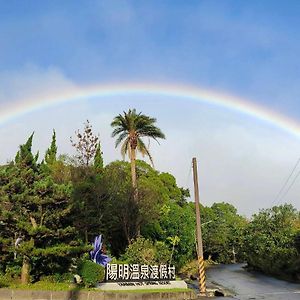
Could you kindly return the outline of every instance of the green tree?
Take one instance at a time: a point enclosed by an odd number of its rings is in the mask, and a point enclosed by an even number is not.
[[[106,199],[105,191],[102,178],[93,166],[88,167],[84,166],[71,166],[71,173],[72,185],[73,187],[71,196],[72,210],[71,219],[81,239],[87,243],[93,240],[96,235],[103,232],[104,226],[103,222]]]
[[[114,129],[112,133],[112,137],[117,137],[115,145],[117,147],[122,141],[121,153],[124,157],[127,153],[130,158],[131,166],[131,171],[132,185],[134,192],[134,200],[137,201],[137,187],[136,164],[136,156],[138,150],[143,156],[147,154],[152,164],[153,161],[149,150],[142,139],[144,137],[152,138],[157,141],[158,138],[164,139],[166,137],[159,128],[155,126],[156,119],[145,115],[141,113],[137,113],[135,109],[129,109],[128,112],[123,112],[123,115],[119,114],[119,115],[115,117],[111,124]]]
[[[102,176],[103,170],[103,160],[101,148],[98,135],[94,134],[92,130],[92,126],[88,120],[84,124],[84,128],[82,134],[79,129],[76,132],[76,142],[71,137],[71,141],[77,152],[76,161],[71,167],[71,176],[73,187],[72,199],[73,211],[73,221],[82,239],[87,243],[102,231],[104,200],[105,196],[103,192]]]
[[[286,205],[276,206],[270,209],[265,209],[254,215],[252,220],[249,224],[245,233],[245,250],[247,262],[250,267],[257,269],[266,273],[281,277],[288,276],[291,278],[299,280],[300,274],[300,268],[299,264],[300,260],[299,252],[297,250],[297,246],[296,241],[299,228],[296,227],[300,220],[300,214],[292,205],[284,204]]]
[[[171,201],[161,207],[160,213],[159,224],[159,239],[166,242],[172,250],[172,261],[179,267],[183,266],[187,262],[195,258],[195,229],[196,223],[194,207],[192,203],[187,203],[182,206],[175,202]]]
[[[247,220],[243,217],[237,214],[236,208],[230,204],[222,202],[223,203],[215,203],[210,207],[201,207],[202,227],[203,238],[204,254],[206,257],[210,257],[214,260],[221,263],[229,263],[237,261],[243,261],[244,257],[243,248],[244,234],[244,230],[247,224]]]
[[[40,272],[49,273],[54,272],[58,269],[66,268],[71,262],[71,258],[78,253],[84,250],[76,238],[76,233],[73,227],[67,222],[70,211],[70,197],[72,188],[70,184],[61,184],[55,183],[49,173],[42,172],[44,169],[37,162],[37,156],[32,155],[31,148],[33,135],[31,135],[27,142],[23,145],[21,145],[17,155],[15,161],[4,167],[0,173],[1,216],[0,217],[10,235],[4,237],[12,242],[6,246],[6,252],[12,257],[14,251],[17,255],[18,260],[22,256],[22,269],[21,278],[23,283],[28,283],[30,272],[36,279],[40,274]],[[15,244],[17,237],[19,242]]]
[[[150,264],[167,264],[169,261],[171,253],[166,244],[162,242],[158,241],[154,242],[148,239],[142,237],[138,237],[134,242],[127,247],[125,252],[122,256],[122,260],[123,260],[129,263]]]
[[[108,198],[105,208],[111,212],[108,216],[108,220],[104,222],[110,229],[111,234],[114,233],[123,236],[117,240],[125,239],[125,244],[119,246],[121,248],[131,243],[131,240],[137,237],[140,228],[149,223],[154,222],[159,216],[159,208],[160,204],[163,199],[160,188],[154,178],[158,178],[158,172],[156,171],[143,161],[137,161],[137,171],[140,177],[139,194],[139,200],[137,203],[134,199],[132,191],[130,167],[129,163],[122,161],[116,161],[106,166],[105,169],[103,179],[103,185],[105,188],[105,193]]]
[[[57,152],[56,137],[56,133],[54,129],[53,132],[52,139],[50,147],[46,150],[45,159],[45,163],[48,165],[52,165],[56,162],[57,158]]]
[[[103,152],[101,150],[101,146],[99,142],[97,146],[94,158],[94,165],[93,165],[95,170],[96,170],[97,173],[101,174],[103,171],[104,166],[103,159]]]
[[[33,168],[35,168],[38,157],[38,152],[34,157],[31,151],[34,133],[32,133],[30,137],[28,139],[25,144],[21,145],[20,144],[20,148],[15,157],[15,163],[21,166],[27,167],[30,166]]]

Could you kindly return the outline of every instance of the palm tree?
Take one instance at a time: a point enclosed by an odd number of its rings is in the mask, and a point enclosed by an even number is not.
[[[158,138],[165,139],[165,136],[159,128],[154,125],[156,119],[145,115],[141,113],[136,113],[136,109],[129,109],[128,112],[123,111],[123,115],[120,114],[114,118],[111,124],[114,129],[112,133],[112,137],[117,137],[115,145],[117,147],[122,141],[121,152],[123,159],[127,153],[131,163],[131,167],[132,185],[134,193],[134,200],[137,201],[137,191],[136,168],[136,157],[137,151],[144,155],[148,156],[153,166],[153,160],[149,151],[142,139],[144,137],[152,138],[157,141]]]

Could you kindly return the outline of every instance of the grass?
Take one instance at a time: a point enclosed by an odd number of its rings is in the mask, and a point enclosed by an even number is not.
[[[174,292],[188,292],[193,290],[191,289],[178,288],[175,288],[171,289],[147,289],[129,290],[105,290],[105,291],[97,289],[93,289],[96,291],[106,292],[113,293],[153,293]]]
[[[14,289],[36,290],[51,291],[73,291],[75,290],[90,291],[108,293],[155,293],[172,292],[170,293],[177,292],[187,292],[192,290],[190,289],[179,288],[167,289],[147,289],[125,290],[102,290],[98,288],[87,288],[70,283],[66,282],[62,283],[57,282],[57,283],[50,282],[44,281],[39,281],[39,282],[23,285],[25,284],[17,284],[15,283],[5,287],[5,288]]]
[[[55,291],[66,291],[73,290],[77,288],[80,289],[80,287],[78,287],[73,284],[65,282],[61,283],[57,283],[42,281],[40,281],[35,283],[29,284],[12,284],[7,287],[7,288],[14,289],[21,289],[36,290]]]
[[[106,292],[125,293],[149,293],[170,292],[183,292],[190,291],[190,289],[179,288],[167,289],[148,289],[126,290],[102,290],[98,288],[86,288],[72,284],[68,283],[60,283],[42,282],[38,282],[36,283],[24,285],[20,284],[13,284],[6,288],[15,289],[37,290],[56,291],[60,291],[81,290],[85,291]]]

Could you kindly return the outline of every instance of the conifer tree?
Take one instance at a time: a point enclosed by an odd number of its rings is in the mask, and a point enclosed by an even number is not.
[[[57,153],[56,137],[56,133],[54,129],[53,132],[51,144],[49,148],[47,150],[45,156],[45,163],[48,165],[54,165],[52,164],[56,161]]]
[[[50,274],[59,268],[66,268],[70,262],[75,253],[85,250],[76,239],[77,234],[74,227],[68,222],[68,218],[71,212],[70,197],[72,192],[72,187],[70,183],[55,183],[50,175],[37,163],[36,159],[32,154],[31,148],[33,135],[31,135],[26,143],[20,146],[18,153],[14,162],[8,165],[0,173],[0,183],[1,207],[2,209],[0,219],[6,224],[6,228],[10,235],[11,242],[18,236],[20,242],[17,247],[8,247],[7,252],[11,253],[16,252],[18,258],[23,257],[21,279],[23,283],[29,283],[29,275],[38,277],[41,270],[46,274]]]
[[[104,164],[103,163],[103,158],[102,156],[103,152],[101,150],[101,146],[99,142],[98,145],[96,149],[94,160],[94,166],[95,170],[99,173],[102,173]]]
[[[25,166],[31,166],[35,165],[36,160],[33,155],[31,151],[32,146],[32,142],[34,133],[32,133],[30,137],[28,139],[25,144],[21,145],[20,144],[20,148],[15,157],[15,163],[18,164],[22,164]]]

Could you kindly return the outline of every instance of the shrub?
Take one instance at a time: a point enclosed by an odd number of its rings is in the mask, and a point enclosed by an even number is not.
[[[155,252],[155,259],[157,263],[162,264],[166,264],[170,263],[171,256],[171,252],[169,249],[169,248],[164,242],[160,241],[156,241],[154,245],[156,251]]]
[[[82,278],[83,284],[87,287],[91,287],[96,286],[97,283],[104,280],[105,274],[105,268],[102,266],[93,262],[90,260],[84,260],[79,264],[78,268],[78,272],[79,274]]]
[[[263,272],[272,275],[282,278],[286,278],[299,280],[300,275],[299,270],[299,253],[297,249],[297,229],[296,227],[299,221],[299,213],[290,205],[285,204],[280,206],[274,206],[273,208],[261,210],[257,215],[254,215],[253,219],[247,226],[245,237],[245,251],[247,262],[249,267]]]
[[[0,288],[7,287],[9,286],[11,282],[9,281],[12,281],[8,278],[6,277],[8,276],[0,275]]]
[[[21,267],[17,265],[10,265],[6,267],[5,274],[7,278],[15,279],[20,277],[21,275]]]
[[[127,261],[129,263],[147,264],[151,264],[155,262],[155,251],[153,245],[151,241],[142,237],[139,237],[128,246],[125,252],[121,258],[121,260]]]
[[[132,244],[130,244],[127,248],[124,254],[121,259],[129,263],[148,264],[162,264],[167,263],[170,259],[170,252],[168,248],[165,243],[161,242],[156,242],[155,244],[150,240],[146,239],[142,237],[138,237]]]
[[[180,274],[184,276],[186,278],[196,277],[199,276],[198,269],[198,262],[197,260],[193,260],[187,263],[181,268],[180,267],[179,274]]]
[[[40,277],[40,281],[52,283],[57,283],[72,282],[73,280],[73,274],[69,273],[65,273],[61,274],[58,273],[51,275],[44,276],[46,275]]]

